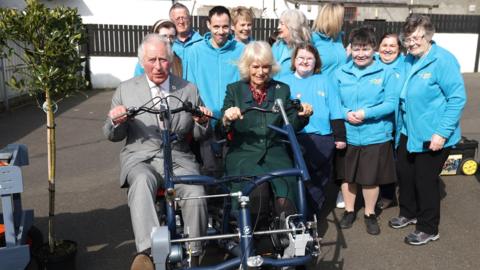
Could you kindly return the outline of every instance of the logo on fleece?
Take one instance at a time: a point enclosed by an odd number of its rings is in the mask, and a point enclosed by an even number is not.
[[[317,90],[317,95],[323,97],[325,97],[326,96],[325,91],[321,90],[319,90],[318,92]]]
[[[371,84],[378,85],[382,84],[383,80],[382,78],[378,78],[374,79],[371,79],[370,82]]]
[[[432,74],[429,72],[424,72],[426,73],[421,73],[419,74],[420,78],[424,79],[424,80],[428,79],[432,77]]]

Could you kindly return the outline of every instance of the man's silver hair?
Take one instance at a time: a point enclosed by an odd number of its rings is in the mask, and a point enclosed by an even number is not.
[[[150,33],[145,36],[142,41],[138,48],[138,60],[141,66],[143,67],[144,58],[145,54],[145,48],[144,48],[147,43],[163,44],[166,48],[167,52],[167,58],[170,63],[173,61],[173,52],[171,47],[170,42],[167,38],[163,37],[156,33]]]

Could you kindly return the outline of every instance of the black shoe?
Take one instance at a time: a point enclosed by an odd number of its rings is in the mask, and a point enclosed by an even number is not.
[[[398,205],[396,199],[391,200],[389,199],[384,198],[380,198],[377,203],[376,206],[378,209],[385,210],[385,209],[393,207]]]
[[[339,224],[340,228],[345,229],[351,228],[356,218],[356,216],[355,212],[352,211],[352,212],[345,211],[343,215],[342,219],[341,219]]]
[[[377,218],[375,214],[372,214],[368,215],[364,215],[364,216],[366,227],[367,234],[368,233],[372,235],[376,235],[380,234],[380,229],[378,223]]]

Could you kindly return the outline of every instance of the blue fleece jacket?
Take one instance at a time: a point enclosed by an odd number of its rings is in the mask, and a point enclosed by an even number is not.
[[[274,58],[279,65],[280,65],[280,69],[279,72],[273,77],[276,79],[280,78],[282,75],[286,74],[293,73],[291,69],[291,60],[292,62],[291,55],[293,51],[293,49],[292,48],[288,48],[287,44],[282,40],[279,40],[274,43],[272,47],[272,51]]]
[[[203,40],[203,38],[198,32],[192,31],[192,32],[191,36],[184,42],[179,41],[181,40],[175,39],[175,40],[172,47],[173,50],[181,60],[182,62],[183,79],[186,79],[186,77],[188,66],[188,52],[192,46],[194,44],[202,40]]]
[[[363,109],[365,113],[365,118],[361,124],[351,124],[347,121],[345,122],[348,144],[362,146],[386,142],[392,140],[393,122],[393,114],[398,102],[398,93],[397,89],[399,82],[390,69],[385,68],[376,60],[366,68],[360,69],[352,61],[340,67],[335,73],[334,79],[338,89],[343,108],[343,116],[346,121],[348,112]]]
[[[312,42],[318,51],[321,59],[322,65],[321,73],[331,74],[338,68],[347,62],[347,54],[342,42],[343,32],[339,34],[339,35],[335,40],[320,32],[312,32]]]
[[[339,119],[343,119],[340,100],[337,91],[334,86],[333,83],[326,74],[315,74],[305,78],[298,77],[295,73],[282,75],[279,80],[289,85],[292,99],[299,99],[303,102],[311,104],[315,113],[310,118],[309,124],[301,131],[304,133],[314,133],[320,135],[328,135],[333,133],[330,124],[330,120]]]
[[[206,106],[213,111],[215,117],[219,117],[228,84],[238,81],[240,77],[237,63],[242,53],[244,48],[243,44],[233,39],[232,35],[221,48],[214,48],[211,43],[211,33],[206,33],[204,37],[203,41],[195,43],[189,50],[189,67],[187,70],[186,79],[194,84],[198,87],[200,95]]]
[[[459,64],[455,57],[451,53],[437,45],[433,42],[432,46],[428,54],[419,59],[411,55],[407,55],[405,59],[406,80],[400,94],[400,112],[401,120],[396,129],[408,137],[407,148],[408,152],[424,152],[429,150],[423,147],[424,143],[430,141],[433,134],[437,134],[446,139],[444,147],[454,146],[461,139],[460,120],[466,101],[466,96],[464,83]]]

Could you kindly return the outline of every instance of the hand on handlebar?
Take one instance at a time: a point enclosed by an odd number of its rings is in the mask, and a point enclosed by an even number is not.
[[[126,107],[122,105],[118,105],[110,110],[108,114],[109,117],[112,121],[114,125],[117,125],[123,123],[127,120],[127,109]]]
[[[199,111],[200,109],[201,115],[202,116],[197,116],[193,114],[192,115],[194,121],[200,124],[205,124],[213,115],[212,111],[211,111],[205,107],[201,106],[198,106]]]
[[[298,113],[299,117],[300,116],[310,117],[313,113],[313,109],[311,105],[307,103],[301,103],[301,109]]]
[[[238,120],[239,119],[243,119],[243,116],[241,111],[239,107],[229,107],[224,113],[224,115],[222,119],[223,125],[225,126],[229,124],[234,121]]]

